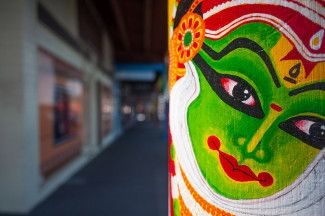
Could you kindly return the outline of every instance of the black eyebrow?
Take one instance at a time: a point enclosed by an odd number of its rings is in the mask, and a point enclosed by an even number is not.
[[[278,88],[281,86],[272,63],[269,57],[262,47],[255,42],[247,38],[237,38],[231,42],[223,49],[219,52],[217,52],[212,49],[207,45],[203,42],[202,49],[214,60],[219,60],[226,55],[236,49],[241,48],[245,48],[250,50],[256,53],[264,62],[270,73],[272,77],[273,81]]]
[[[293,90],[289,92],[289,96],[294,96],[301,93],[308,91],[315,90],[320,90],[325,91],[325,82],[318,82],[320,83],[316,83],[304,86]]]

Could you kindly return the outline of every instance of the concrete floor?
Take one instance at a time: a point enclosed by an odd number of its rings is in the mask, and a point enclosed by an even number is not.
[[[151,123],[141,123],[130,129],[114,143],[61,187],[46,200],[37,206],[28,216],[130,216],[166,216],[168,211],[167,202],[168,202],[167,189],[167,141],[163,141],[161,130]]]

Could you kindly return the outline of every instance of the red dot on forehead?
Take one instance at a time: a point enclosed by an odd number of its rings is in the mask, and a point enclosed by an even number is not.
[[[280,112],[284,109],[278,105],[274,103],[271,103],[270,107],[274,110],[278,112]]]

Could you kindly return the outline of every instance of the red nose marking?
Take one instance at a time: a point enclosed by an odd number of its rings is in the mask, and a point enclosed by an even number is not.
[[[271,103],[270,107],[274,110],[278,112],[281,112],[283,110],[282,107],[281,107],[278,105],[277,104]]]

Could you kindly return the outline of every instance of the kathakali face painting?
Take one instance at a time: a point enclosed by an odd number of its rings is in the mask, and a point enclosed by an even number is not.
[[[313,160],[325,143],[325,110],[321,108],[325,95],[314,89],[302,89],[305,85],[291,89],[278,79],[280,74],[290,76],[290,69],[295,71],[291,73],[304,73],[300,59],[287,62],[289,69],[282,74],[276,72],[277,67],[271,61],[277,62],[286,57],[287,53],[280,53],[283,46],[290,45],[287,39],[268,25],[261,23],[251,23],[240,27],[222,40],[217,43],[212,40],[205,40],[202,49],[193,61],[198,73],[200,84],[200,94],[191,104],[188,109],[188,126],[193,148],[199,167],[209,183],[217,192],[227,197],[237,199],[258,198],[271,195],[289,185],[300,175]],[[247,35],[248,31],[258,35]]]
[[[261,213],[266,215],[274,209],[283,208],[277,212],[285,214],[294,214],[313,211],[324,203],[324,181],[325,110],[324,106],[325,92],[325,68],[324,15],[318,11],[324,10],[324,4],[317,1],[239,1],[180,1],[174,21],[174,29],[170,44],[170,110],[171,152],[170,165],[172,197],[175,215],[201,215],[205,213],[212,215],[241,214],[257,215]]]

